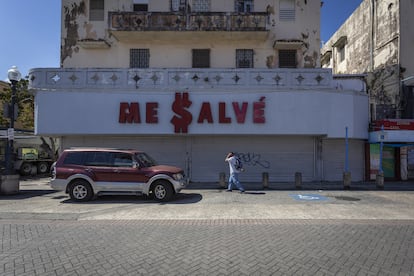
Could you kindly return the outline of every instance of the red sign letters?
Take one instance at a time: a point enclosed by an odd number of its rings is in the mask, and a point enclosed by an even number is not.
[[[170,122],[174,125],[174,133],[188,133],[188,127],[192,124],[194,114],[197,119],[197,124],[203,124],[205,123],[212,124],[216,123],[221,124],[229,124],[233,123],[232,118],[234,117],[236,122],[239,124],[245,124],[247,115],[248,115],[249,105],[252,105],[252,123],[257,124],[263,124],[266,122],[265,117],[265,97],[261,97],[258,101],[252,103],[246,102],[233,102],[229,103],[225,102],[218,102],[218,108],[217,121],[214,120],[212,103],[208,102],[202,102],[200,110],[196,111],[190,109],[192,103],[188,92],[181,93],[177,92],[171,108],[175,115],[171,118]],[[119,112],[119,123],[124,124],[141,124],[141,117],[140,102],[135,102],[128,103],[126,102],[121,102]],[[145,123],[150,124],[156,124],[159,122],[158,113],[159,102],[147,102],[144,104],[145,112]]]

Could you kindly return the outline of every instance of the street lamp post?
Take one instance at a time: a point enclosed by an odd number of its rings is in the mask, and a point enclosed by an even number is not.
[[[10,120],[8,132],[8,144],[6,158],[6,175],[13,175],[14,173],[13,161],[14,143],[14,137],[15,105],[17,88],[17,84],[21,79],[21,74],[15,65],[12,68],[8,70],[8,78],[11,83],[12,94],[11,97],[11,101],[9,109],[9,116]]]

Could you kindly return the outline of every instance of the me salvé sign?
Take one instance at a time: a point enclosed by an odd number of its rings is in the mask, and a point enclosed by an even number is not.
[[[177,92],[171,103],[172,118],[159,118],[159,111],[160,105],[158,101],[144,102],[121,102],[119,108],[119,124],[158,124],[160,120],[168,119],[173,126],[175,133],[188,133],[189,126],[193,124],[197,124],[201,125],[206,124],[245,124],[249,119],[252,124],[265,124],[266,120],[265,115],[265,97],[261,97],[256,101],[251,102],[243,101],[230,101],[232,102],[222,101],[215,103],[208,101],[202,101],[200,108],[194,108],[193,102],[188,92]]]

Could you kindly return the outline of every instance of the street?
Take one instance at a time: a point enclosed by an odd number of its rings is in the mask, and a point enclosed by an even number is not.
[[[318,190],[312,191],[248,190],[246,194],[226,193],[221,189],[186,189],[170,203],[158,203],[142,197],[121,196],[113,197],[106,196],[87,203],[74,203],[63,193],[50,190],[47,179],[21,181],[21,191],[18,195],[0,196],[0,226],[1,232],[0,275],[267,275],[414,275],[414,191],[338,191]]]

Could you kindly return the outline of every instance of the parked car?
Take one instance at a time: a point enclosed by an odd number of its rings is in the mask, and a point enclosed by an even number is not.
[[[70,198],[76,201],[87,201],[99,195],[121,195],[125,194],[146,195],[150,196],[159,201],[168,201],[182,189],[186,186],[183,170],[181,168],[164,165],[158,165],[149,155],[142,151],[100,148],[77,148],[64,150],[58,159],[52,167],[52,174],[51,187],[56,190],[64,191],[70,195]]]

